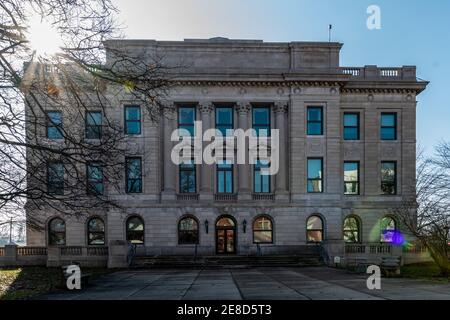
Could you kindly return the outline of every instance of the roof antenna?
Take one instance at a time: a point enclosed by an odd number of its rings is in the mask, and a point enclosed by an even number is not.
[[[329,31],[328,29],[329,33],[328,31],[329,38],[329,42],[331,42],[331,36],[332,28],[332,24],[329,24]]]

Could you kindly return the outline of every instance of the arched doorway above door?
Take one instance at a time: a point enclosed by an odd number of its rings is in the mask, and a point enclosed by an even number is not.
[[[236,223],[233,217],[229,216],[222,216],[217,219],[215,227],[216,231],[216,254],[236,254]]]

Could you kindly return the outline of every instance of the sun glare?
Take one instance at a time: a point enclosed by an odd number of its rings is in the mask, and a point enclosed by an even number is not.
[[[27,39],[28,38],[29,43],[31,49],[36,52],[37,55],[42,56],[50,56],[54,55],[59,52],[63,44],[61,37],[56,28],[53,26],[46,20],[37,15],[30,17]]]

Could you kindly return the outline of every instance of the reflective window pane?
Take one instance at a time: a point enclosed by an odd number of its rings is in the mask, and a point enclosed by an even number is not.
[[[125,106],[125,133],[128,134],[140,134],[141,132],[141,110],[140,106]]]
[[[381,165],[381,187],[382,193],[388,195],[392,195],[396,194],[396,162],[382,162]]]
[[[323,192],[323,177],[322,168],[323,164],[322,159],[308,159],[307,166],[308,175],[307,178],[308,178],[307,185],[307,191],[310,193],[318,193]]]
[[[180,220],[178,228],[179,240],[179,244],[196,244],[199,242],[198,229],[198,224],[197,222],[194,218],[188,217]]]
[[[344,240],[345,242],[354,243],[359,242],[359,223],[357,219],[353,217],[349,217],[344,220],[343,233]]]
[[[62,126],[63,128],[62,117],[62,113],[58,111],[51,111],[46,113],[47,119],[47,138],[52,139],[62,139],[63,137]]]
[[[310,135],[322,135],[323,133],[323,111],[322,107],[308,107],[307,110],[307,134]]]
[[[139,244],[143,244],[144,242],[144,224],[141,218],[137,217],[132,217],[127,220],[126,227],[127,242],[128,241],[132,242],[130,243]]]
[[[139,158],[127,158],[126,161],[126,183],[127,193],[141,193],[142,191],[142,174],[141,159]]]
[[[63,220],[59,218],[55,218],[50,221],[48,226],[49,238],[49,245],[65,245],[66,243],[66,226],[64,220]]]
[[[395,140],[397,139],[396,135],[397,127],[397,117],[396,113],[383,113],[381,114],[380,127],[380,136],[381,140]]]
[[[48,194],[57,195],[63,195],[64,193],[64,178],[65,172],[64,165],[61,163],[49,163],[47,169],[47,190]]]
[[[355,195],[359,194],[359,163],[357,162],[345,162],[344,165],[344,194],[351,195]]]

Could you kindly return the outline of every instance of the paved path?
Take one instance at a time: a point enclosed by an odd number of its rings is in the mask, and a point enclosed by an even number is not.
[[[273,300],[346,299],[450,299],[450,283],[437,282],[396,278],[382,278],[381,285],[381,290],[368,290],[366,286],[367,275],[352,274],[345,271],[322,267],[313,268],[262,268],[240,269],[204,270],[161,269],[139,270],[125,270],[103,276],[91,282],[88,287],[80,291],[65,291],[48,294],[41,297],[43,299],[147,299],[170,300],[201,299],[216,300],[265,299]]]

